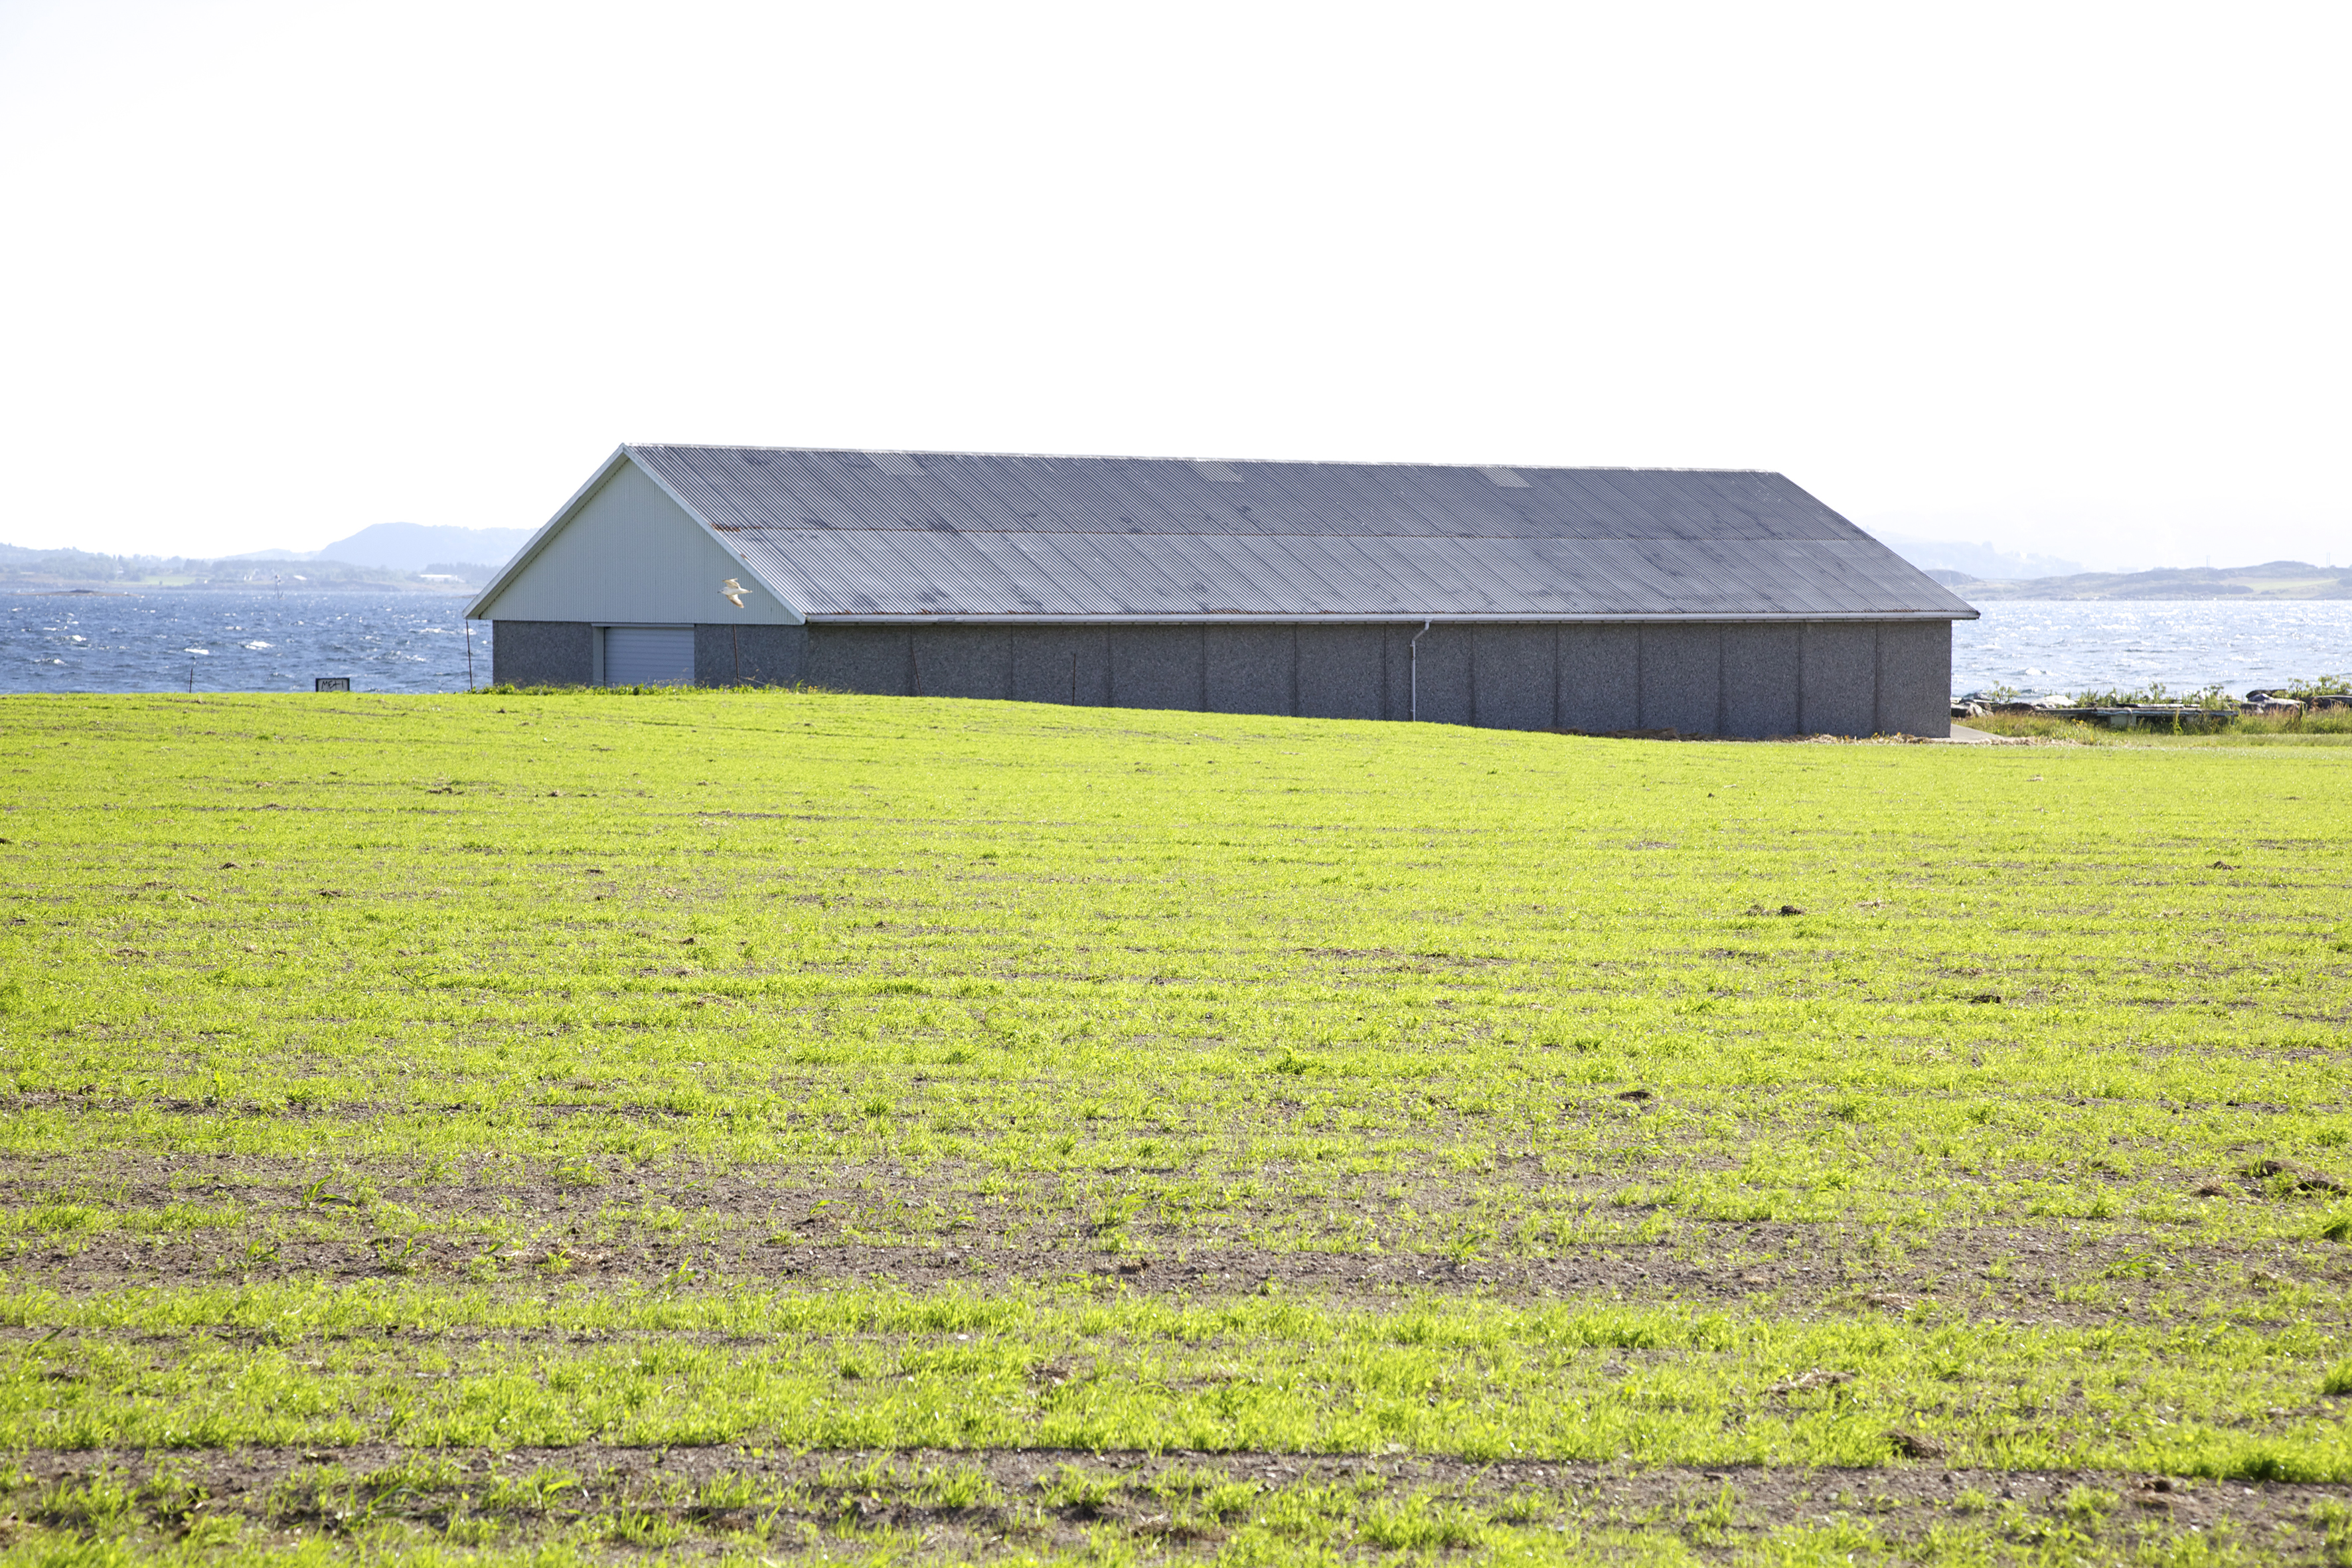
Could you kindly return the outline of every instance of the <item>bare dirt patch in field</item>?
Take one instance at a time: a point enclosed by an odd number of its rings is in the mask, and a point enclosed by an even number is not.
[[[2303,1289],[2342,1303],[2352,1295],[2352,1252],[2299,1242],[2195,1242],[2161,1227],[2050,1220],[1944,1227],[1895,1238],[1866,1227],[1778,1222],[1681,1222],[1656,1244],[1526,1245],[1496,1240],[1449,1247],[1255,1245],[1228,1236],[1229,1219],[1191,1227],[1167,1223],[1147,1205],[1108,1223],[1101,1206],[1124,1190],[1118,1173],[1078,1173],[1087,1186],[1059,1190],[1041,1177],[983,1200],[971,1173],[837,1166],[509,1174],[496,1167],[420,1183],[406,1170],[241,1158],[151,1163],[133,1158],[92,1167],[77,1159],[0,1161],[0,1203],[37,1217],[46,1205],[161,1216],[175,1205],[220,1208],[204,1225],[19,1231],[5,1256],[19,1279],[73,1293],[173,1280],[404,1278],[734,1282],[780,1287],[896,1283],[917,1289],[1092,1280],[1105,1287],[1206,1297],[1291,1292],[1341,1302],[1458,1293],[1513,1303],[1600,1299],[1783,1311],[1934,1312],[2087,1327],[2137,1316],[2185,1318],[2216,1303],[2254,1321],[2270,1318],[2273,1300]],[[2205,1183],[2207,1197],[2233,1204],[2307,1205],[2334,1196],[2329,1176],[2274,1159]],[[1328,1205],[1276,1192],[1255,1201],[1257,1218]],[[1424,1218],[1454,1193],[1434,1178],[1412,1198]],[[1369,1205],[1368,1229],[1380,1236],[1379,1205]]]
[[[331,1450],[240,1448],[179,1454],[35,1451],[19,1456],[15,1512],[0,1540],[29,1525],[69,1529],[109,1489],[131,1496],[131,1521],[161,1539],[191,1534],[289,1543],[299,1537],[520,1543],[551,1539],[677,1552],[757,1542],[762,1551],[819,1552],[894,1538],[934,1556],[1079,1549],[1108,1534],[1177,1556],[1210,1556],[1244,1531],[1325,1547],[1421,1550],[1495,1542],[1506,1532],[1576,1536],[1600,1558],[1634,1538],[1678,1537],[1688,1547],[1728,1555],[1774,1531],[1837,1530],[1896,1552],[1936,1532],[1971,1531],[2018,1546],[2147,1552],[2191,1537],[2250,1542],[2267,1562],[2323,1561],[2328,1514],[2347,1497],[2345,1487],[2226,1483],[2124,1473],[1952,1471],[1927,1460],[1872,1470],[1662,1468],[1534,1462],[1478,1462],[1387,1455],[929,1450],[778,1454],[736,1447],[614,1447],[453,1451],[366,1444]]]
[[[1110,1246],[1085,1215],[1025,1215],[1020,1238],[1008,1242],[981,1227],[911,1241],[856,1240],[856,1204],[912,1203],[908,1194],[845,1189],[833,1201],[802,1187],[783,1205],[774,1186],[700,1180],[682,1190],[641,1189],[635,1209],[668,1210],[672,1221],[618,1220],[561,1186],[395,1192],[405,1226],[394,1231],[348,1203],[288,1184],[233,1188],[249,1220],[172,1236],[107,1230],[17,1237],[8,1262],[19,1281],[77,1293],[171,1281],[396,1279],[740,1284],[784,1289],[886,1283],[922,1289],[1090,1281],[1102,1288],[1208,1298],[1287,1293],[1339,1303],[1393,1305],[1401,1297],[1462,1295],[1516,1304],[1594,1299],[1785,1312],[1823,1310],[2027,1321],[2070,1326],[2191,1316],[2215,1303],[2251,1321],[2312,1310],[2311,1299],[2272,1311],[2272,1301],[2305,1290],[2341,1302],[2352,1295],[2352,1253],[2285,1242],[2194,1244],[2158,1232],[2047,1225],[1937,1230],[1892,1252],[1873,1232],[1782,1224],[1683,1226],[1660,1245],[1569,1247],[1534,1257],[1498,1249],[1467,1256],[1250,1247],[1137,1224]],[[491,1237],[469,1233],[469,1222],[488,1215],[515,1219],[514,1228]],[[129,1201],[157,1205],[192,1194],[137,1189]],[[778,1225],[786,1205],[803,1219]]]

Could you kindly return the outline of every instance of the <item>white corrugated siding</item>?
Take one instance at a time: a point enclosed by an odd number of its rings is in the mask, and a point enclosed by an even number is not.
[[[598,489],[580,502],[564,523],[497,590],[473,609],[474,616],[500,620],[761,624],[791,624],[798,619],[793,608],[753,583],[741,608],[721,596],[722,584],[743,577],[744,568],[635,464],[623,463]]]

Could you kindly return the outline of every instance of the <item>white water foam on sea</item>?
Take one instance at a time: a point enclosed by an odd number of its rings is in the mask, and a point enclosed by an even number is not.
[[[1953,686],[1957,694],[2002,684],[2030,693],[2141,688],[2156,681],[2177,692],[2217,684],[2231,693],[2326,675],[2352,675],[2352,600],[2090,601],[2000,600],[1979,605],[1982,619],[1954,625]]]
[[[354,689],[383,692],[458,691],[467,685],[466,600],[456,595],[366,592],[268,593],[168,591],[121,595],[0,595],[0,691],[309,690],[315,677],[350,677]],[[473,626],[473,667],[477,680],[487,684],[490,669],[488,625]]]
[[[349,676],[358,690],[419,692],[463,690],[467,678],[464,600],[455,595],[366,593],[153,592],[119,596],[0,595],[0,691],[143,691],[194,689],[198,690],[308,690],[316,676]],[[2352,601],[2006,601],[1981,605],[1982,618],[1954,628],[1953,683],[1956,693],[2002,684],[2032,692],[2138,687],[2157,680],[2178,691],[2218,682],[2231,691],[2352,670]],[[489,680],[490,627],[478,622],[471,628],[474,679]]]

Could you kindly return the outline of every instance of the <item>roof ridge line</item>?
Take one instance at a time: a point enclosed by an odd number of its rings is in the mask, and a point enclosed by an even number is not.
[[[626,450],[655,449],[871,456],[877,454],[919,457],[1030,458],[1045,460],[1244,464],[1292,467],[1398,467],[1451,468],[1476,471],[1496,468],[1559,472],[1728,474],[1785,477],[1780,470],[1756,468],[1672,467],[1629,465],[1569,465],[1555,463],[1478,463],[1393,459],[1222,458],[1192,456],[1100,453],[1066,453],[927,448],[773,446],[729,443],[625,442]]]

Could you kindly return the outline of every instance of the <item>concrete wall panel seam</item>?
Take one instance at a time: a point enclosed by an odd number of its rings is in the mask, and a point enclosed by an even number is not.
[[[1730,638],[1718,627],[1716,650],[1716,697],[1713,730],[1716,734],[1746,733],[1745,728],[1734,731],[1729,717],[1731,710],[1730,683],[1733,650]]]
[[[1885,652],[1882,626],[1874,623],[1872,627],[1872,644],[1873,710],[1872,731],[1874,735],[1885,732],[1884,669]]]
[[[1634,728],[1647,728],[1647,700],[1646,657],[1649,627],[1645,626],[1636,627],[1635,648],[1635,710]]]
[[[1809,644],[1809,623],[1800,623],[1797,628],[1798,636],[1797,672],[1798,680],[1797,700],[1797,734],[1809,734],[1806,703],[1807,680],[1806,676],[1806,661]]]

